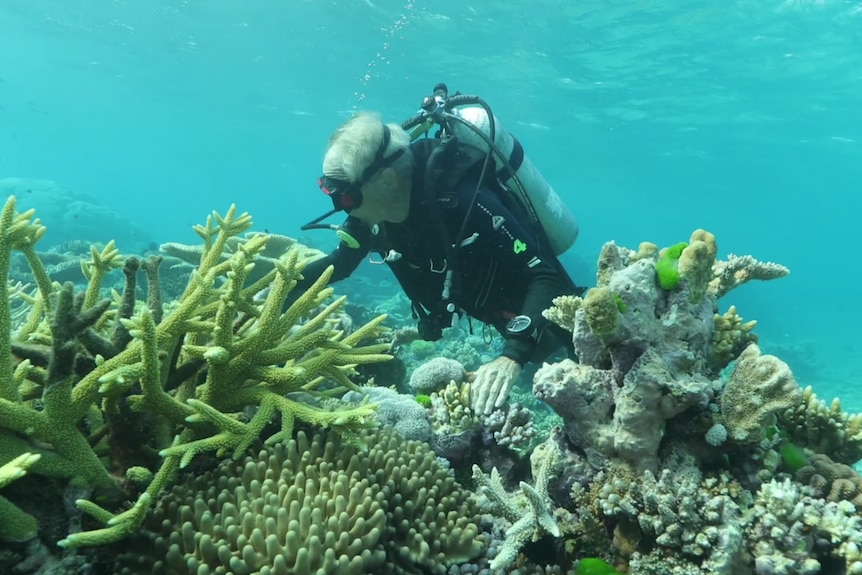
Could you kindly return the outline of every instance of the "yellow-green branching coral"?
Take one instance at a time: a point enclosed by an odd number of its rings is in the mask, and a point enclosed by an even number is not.
[[[383,315],[347,335],[334,328],[331,319],[344,305],[344,297],[329,301],[333,291],[327,285],[332,272],[331,267],[286,309],[284,303],[300,277],[304,262],[299,260],[298,251],[289,251],[263,280],[245,285],[256,255],[265,247],[266,235],[251,238],[226,260],[219,259],[228,235],[244,232],[250,222],[245,215],[236,215],[233,207],[223,218],[217,214],[198,230],[206,244],[200,264],[178,306],[157,325],[147,310],[125,322],[134,339],[125,352],[95,368],[103,385],[113,380],[119,372],[127,379],[131,372],[140,382],[141,393],[129,398],[134,409],[158,413],[183,431],[179,440],[161,450],[167,465],[184,467],[199,453],[213,451],[238,457],[259,437],[270,443],[291,439],[296,419],[324,427],[337,427],[349,430],[371,424],[375,406],[368,403],[356,405],[309,404],[290,396],[295,392],[326,397],[321,385],[345,389],[357,389],[349,378],[356,365],[387,360],[388,343],[363,345],[378,340]],[[205,377],[182,392],[166,388],[166,373],[161,358],[171,353],[174,345],[179,345],[181,361],[199,360],[206,366]],[[279,416],[281,425],[274,434],[262,438],[263,430]],[[89,538],[71,536],[65,543],[69,545],[90,545]],[[152,496],[158,491],[158,481],[153,482],[147,492]],[[248,406],[256,409],[249,419],[241,415]],[[254,319],[237,327],[245,315]],[[267,287],[266,298],[254,297]],[[88,512],[90,505],[82,501],[81,508]],[[202,431],[215,428],[215,434]],[[127,519],[124,526],[135,524]],[[97,539],[104,542],[106,533]]]
[[[331,269],[285,309],[284,303],[300,277],[304,262],[292,249],[263,277],[249,284],[248,275],[267,240],[266,236],[251,237],[226,259],[222,257],[229,239],[251,228],[251,218],[231,207],[225,215],[215,214],[196,230],[205,242],[200,261],[180,299],[160,318],[162,311],[145,307],[128,317],[111,306],[135,309],[124,299],[94,301],[101,272],[118,265],[113,249],[94,253],[89,266],[91,290],[76,294],[71,285],[43,296],[46,322],[50,325],[48,369],[22,362],[14,372],[10,360],[9,313],[0,309],[0,354],[0,372],[6,370],[0,390],[0,433],[3,443],[20,451],[27,446],[28,437],[50,446],[30,472],[77,479],[94,486],[113,487],[115,483],[82,431],[82,424],[96,410],[128,406],[147,417],[160,432],[144,438],[150,450],[161,451],[163,459],[146,490],[131,508],[117,514],[82,499],[77,506],[106,525],[103,529],[70,535],[61,544],[72,547],[113,542],[133,532],[174,471],[202,451],[241,454],[279,416],[281,428],[266,439],[271,442],[292,438],[294,422],[298,419],[313,424],[351,429],[370,423],[375,405],[341,405],[329,399],[334,390],[355,388],[350,377],[357,365],[389,359],[388,344],[377,344],[383,316],[348,334],[338,331],[331,320],[344,304],[344,298],[332,300],[328,284]],[[13,248],[27,251],[42,233],[38,221],[31,222],[32,213],[17,215],[11,199],[0,218],[0,273]],[[111,348],[110,357],[90,352],[95,335],[110,344],[112,339],[101,333],[108,310],[125,332],[122,349]],[[29,395],[41,390],[38,408],[21,397],[25,384]],[[39,285],[44,269],[28,257]],[[316,404],[307,403],[295,394],[320,398]],[[10,454],[0,454],[2,465]]]
[[[37,524],[35,518],[24,511],[7,499],[0,495],[0,541],[26,541],[36,536],[37,532]],[[25,475],[30,467],[40,459],[41,455],[28,452],[25,452],[0,467],[0,488]]]

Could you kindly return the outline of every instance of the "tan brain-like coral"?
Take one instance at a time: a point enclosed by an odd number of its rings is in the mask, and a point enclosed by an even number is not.
[[[346,443],[334,431],[309,437],[300,431],[295,440],[267,448],[241,462],[225,461],[212,471],[189,479],[167,493],[148,523],[156,559],[151,573],[194,574],[277,575],[393,573],[445,573],[448,566],[472,559],[480,550],[474,498],[460,487],[425,444],[406,442],[388,431],[378,431],[364,438],[369,447],[366,451]]]
[[[862,510],[862,477],[850,466],[832,461],[826,454],[815,454],[809,457],[807,464],[795,473],[796,480],[812,488],[815,496],[824,498],[828,501],[838,502],[843,500],[850,502],[856,507],[857,511]]]
[[[756,443],[764,438],[765,429],[775,423],[776,414],[798,404],[801,391],[789,367],[782,361],[773,355],[761,355],[759,346],[752,344],[740,355],[720,398],[722,418],[731,438],[739,443],[748,444]]]

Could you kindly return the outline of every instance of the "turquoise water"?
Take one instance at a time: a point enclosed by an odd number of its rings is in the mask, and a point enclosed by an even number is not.
[[[643,239],[666,245],[685,239],[699,226],[716,233],[721,254],[748,254],[789,265],[792,276],[776,282],[742,287],[720,303],[737,305],[744,318],[758,319],[763,346],[788,360],[803,385],[813,384],[821,396],[840,395],[849,409],[862,410],[862,394],[855,395],[861,364],[859,339],[859,195],[862,188],[862,4],[857,1],[543,1],[507,3],[406,0],[302,1],[89,1],[3,0],[0,4],[0,177],[42,178],[87,194],[120,216],[133,219],[148,241],[194,241],[190,226],[233,202],[254,215],[258,228],[291,235],[329,205],[315,187],[324,145],[331,130],[357,109],[376,109],[392,122],[411,115],[435,83],[483,96],[579,218],[583,233],[564,261],[581,284],[591,282],[597,249],[608,239],[634,248]],[[325,233],[314,240],[333,245]]]

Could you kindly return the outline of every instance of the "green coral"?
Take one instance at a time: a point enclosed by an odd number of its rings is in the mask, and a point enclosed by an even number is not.
[[[583,558],[578,562],[578,566],[576,571],[576,575],[621,575],[616,569],[605,561],[599,558]]]
[[[34,518],[7,499],[0,495],[0,541],[27,541],[36,536],[38,527]],[[25,475],[30,467],[40,459],[41,455],[28,452],[25,452],[0,467],[0,488]]]
[[[419,394],[414,397],[415,401],[419,404],[426,408],[430,408],[432,404],[432,400],[430,396],[425,394]]]
[[[343,406],[328,399],[346,389],[357,389],[350,379],[357,364],[388,360],[388,344],[363,345],[379,337],[383,315],[345,336],[331,319],[344,304],[345,298],[331,299],[332,290],[326,286],[333,269],[329,269],[285,310],[285,302],[300,276],[305,263],[293,249],[279,259],[268,273],[255,282],[246,281],[268,239],[257,235],[243,242],[229,258],[223,259],[227,241],[251,228],[251,218],[231,207],[223,217],[216,213],[195,230],[204,241],[200,261],[179,301],[164,316],[151,293],[151,306],[135,312],[134,296],[98,301],[103,275],[120,264],[112,243],[100,252],[95,250],[84,268],[89,281],[87,292],[76,294],[71,284],[53,287],[33,247],[45,230],[30,211],[18,215],[14,196],[8,199],[0,215],[0,276],[7,278],[13,249],[23,252],[39,289],[38,304],[15,337],[26,344],[11,340],[9,299],[0,306],[0,465],[33,448],[42,458],[31,467],[31,473],[73,479],[103,490],[117,488],[98,451],[104,447],[89,444],[86,423],[103,420],[122,408],[151,418],[153,427],[149,445],[164,456],[147,487],[130,509],[116,514],[89,501],[78,500],[78,507],[106,525],[103,529],[73,534],[59,543],[64,546],[98,545],[118,540],[136,530],[150,506],[177,468],[187,465],[197,454],[209,451],[240,457],[278,415],[281,428],[266,439],[269,444],[291,438],[296,419],[324,427],[354,429],[370,423],[376,406],[367,404]],[[318,400],[317,406],[295,398],[293,391]],[[25,360],[13,368],[11,350]]]
[[[688,242],[681,242],[662,250],[655,264],[656,274],[659,285],[662,289],[669,291],[674,289],[678,286],[680,279],[680,275],[678,267],[680,257],[684,249],[688,246]]]
[[[804,467],[808,464],[808,461],[804,451],[799,447],[792,443],[784,443],[779,448],[779,453],[782,459],[784,469],[791,474],[796,472]]]

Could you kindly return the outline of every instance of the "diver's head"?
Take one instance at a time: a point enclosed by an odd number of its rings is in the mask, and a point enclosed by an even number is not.
[[[346,211],[369,226],[386,221],[397,223],[405,220],[409,211],[413,158],[409,148],[410,136],[397,124],[384,124],[376,114],[360,113],[338,128],[330,137],[323,163],[323,175],[319,182],[321,189],[331,197],[334,209]]]

